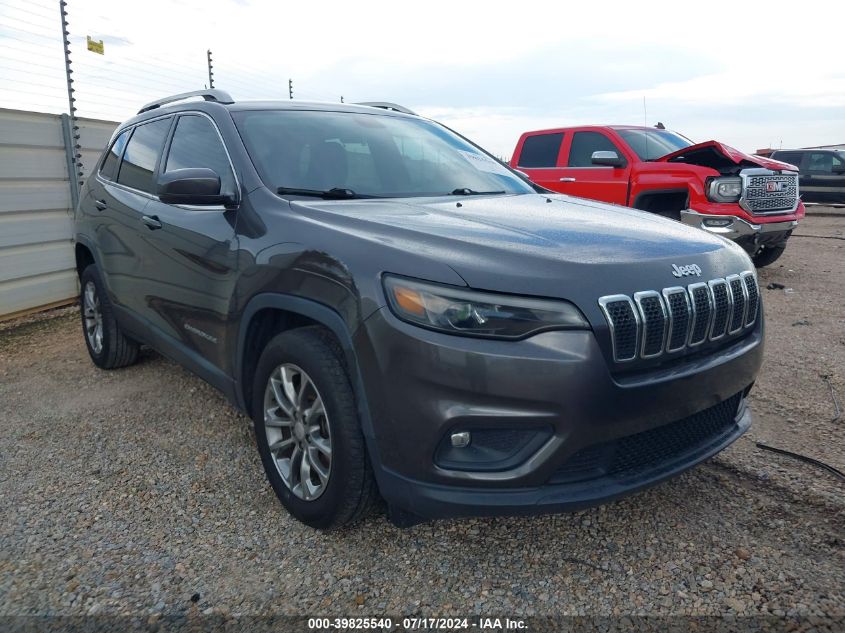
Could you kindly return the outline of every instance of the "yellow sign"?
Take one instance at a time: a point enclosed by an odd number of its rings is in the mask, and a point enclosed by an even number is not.
[[[102,55],[104,54],[104,44],[102,40],[97,41],[93,40],[90,36],[87,36],[87,49],[92,52]]]

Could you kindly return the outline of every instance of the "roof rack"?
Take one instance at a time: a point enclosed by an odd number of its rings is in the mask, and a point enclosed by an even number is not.
[[[398,112],[411,115],[418,116],[417,113],[401,105],[389,102],[360,102],[355,105],[359,105],[379,108]]]
[[[204,100],[228,104],[234,103],[234,99],[225,91],[216,89],[201,90],[188,92],[170,96],[151,102],[143,106],[137,113],[140,114],[160,107],[167,104],[193,97],[202,97]]]

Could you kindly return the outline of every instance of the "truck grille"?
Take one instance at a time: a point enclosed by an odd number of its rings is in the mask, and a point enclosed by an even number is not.
[[[798,193],[798,174],[765,174],[763,175],[744,175],[742,206],[751,213],[760,214],[784,213],[793,211],[797,207]]]
[[[645,291],[634,293],[633,299],[626,295],[612,295],[599,298],[599,303],[610,330],[614,361],[625,362],[641,359],[648,359],[698,346],[708,340],[715,341],[727,335],[734,335],[753,325],[759,309],[759,292],[755,275],[749,270],[740,274],[692,284],[686,287],[670,287],[660,291]]]

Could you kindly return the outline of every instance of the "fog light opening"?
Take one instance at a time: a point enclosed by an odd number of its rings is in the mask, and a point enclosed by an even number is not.
[[[470,432],[465,431],[461,432],[458,432],[451,434],[451,445],[456,448],[464,448],[470,445],[471,441],[471,436]]]
[[[733,220],[728,218],[708,218],[704,219],[704,226],[715,227],[725,227],[730,226],[733,222]]]

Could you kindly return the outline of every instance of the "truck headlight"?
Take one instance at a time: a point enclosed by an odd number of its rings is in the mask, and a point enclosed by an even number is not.
[[[457,335],[505,339],[519,339],[547,330],[574,329],[589,329],[589,324],[579,310],[567,301],[540,299],[484,292],[425,282],[385,274],[383,282],[391,311],[401,320],[426,328]]]
[[[707,196],[711,201],[720,202],[737,202],[740,198],[742,194],[742,182],[740,178],[736,177],[725,177],[723,178],[713,178],[709,183],[707,192]]]

